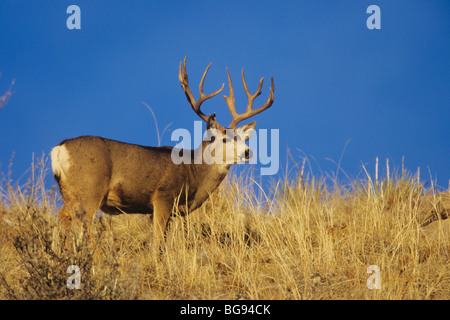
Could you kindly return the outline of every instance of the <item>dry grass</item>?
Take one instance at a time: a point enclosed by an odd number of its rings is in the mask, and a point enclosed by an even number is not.
[[[13,92],[12,88],[15,82],[15,79],[13,79],[11,83],[9,88],[0,96],[0,109],[6,105],[12,95],[14,91]],[[1,77],[1,72],[0,75]]]
[[[258,184],[251,179],[241,179],[233,176],[198,210],[185,218],[173,217],[169,228],[164,252],[158,256],[153,247],[153,231],[149,217],[140,215],[100,216],[95,223],[95,249],[92,255],[87,248],[88,239],[74,228],[68,236],[69,250],[62,249],[65,237],[55,216],[59,206],[59,194],[53,189],[45,189],[43,165],[32,169],[30,180],[23,186],[15,186],[5,177],[1,187],[0,218],[0,299],[450,299],[450,285],[449,238],[443,233],[428,237],[423,224],[425,214],[417,204],[425,191],[415,177],[389,175],[383,180],[376,180],[367,173],[364,180],[354,180],[352,185],[344,187],[336,183],[331,187],[320,179],[299,177],[274,184],[270,194],[258,193]],[[381,267],[381,289],[368,290],[367,285],[367,269],[371,264]],[[81,270],[81,289],[67,289],[66,282],[70,275],[66,271],[69,265],[78,265]]]

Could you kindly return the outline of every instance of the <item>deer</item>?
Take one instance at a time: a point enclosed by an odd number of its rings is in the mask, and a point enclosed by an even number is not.
[[[242,68],[242,81],[248,100],[246,111],[240,114],[236,111],[234,92],[230,74],[227,67],[229,90],[229,96],[223,95],[232,117],[231,122],[227,128],[219,124],[214,113],[207,116],[201,111],[201,105],[207,100],[219,94],[224,88],[224,84],[217,91],[204,95],[203,88],[205,78],[212,62],[206,68],[200,81],[199,90],[199,97],[197,101],[190,89],[186,67],[186,56],[179,66],[179,79],[181,86],[192,109],[206,124],[206,130],[214,133],[205,135],[200,145],[193,150],[165,146],[161,147],[144,146],[88,135],[65,140],[51,150],[51,164],[54,177],[57,182],[63,203],[58,215],[63,229],[67,230],[76,216],[91,234],[95,216],[99,210],[110,215],[139,213],[152,215],[157,247],[161,248],[169,220],[175,211],[185,215],[199,208],[224,179],[233,164],[248,162],[253,155],[246,142],[252,135],[256,125],[255,121],[236,127],[240,123],[270,108],[274,100],[274,82],[272,76],[269,96],[261,107],[253,110],[253,102],[261,93],[264,77],[260,81],[256,93],[250,94]],[[173,154],[190,155],[192,161],[174,164]],[[197,159],[207,151],[224,161],[208,161],[204,158]],[[232,148],[233,152],[224,152]]]

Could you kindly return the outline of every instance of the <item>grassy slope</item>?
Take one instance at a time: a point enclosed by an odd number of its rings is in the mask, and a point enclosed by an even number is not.
[[[273,187],[269,195],[256,195],[257,184],[251,179],[241,179],[233,176],[198,210],[185,218],[173,217],[167,234],[166,249],[160,257],[153,248],[153,230],[148,216],[110,216],[98,218],[95,225],[96,248],[92,256],[87,248],[88,239],[75,227],[66,238],[54,216],[58,209],[59,194],[54,190],[45,190],[43,174],[33,171],[30,181],[23,187],[12,186],[6,178],[1,185],[0,220],[0,299],[270,299],[450,299],[450,285],[449,238],[438,232],[432,238],[421,225],[424,218],[417,202],[424,189],[416,180],[406,175],[398,177],[393,175],[382,181],[373,182],[369,173],[363,181],[353,181],[351,186],[343,187],[336,183],[332,189],[320,180],[296,178],[291,181],[281,181]],[[381,267],[381,290],[368,290],[367,285],[367,269],[371,264]],[[68,290],[65,283],[70,275],[66,271],[69,265],[78,265],[81,270],[81,290]],[[69,250],[63,250],[64,239],[69,243]]]

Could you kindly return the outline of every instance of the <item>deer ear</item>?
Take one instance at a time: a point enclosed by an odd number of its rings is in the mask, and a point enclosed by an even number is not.
[[[245,141],[249,140],[253,133],[256,125],[256,122],[254,121],[250,122],[250,123],[243,125],[236,130],[238,130],[243,133]]]
[[[214,114],[210,114],[207,120],[207,130],[212,129],[217,129],[217,123],[215,119],[215,112]]]

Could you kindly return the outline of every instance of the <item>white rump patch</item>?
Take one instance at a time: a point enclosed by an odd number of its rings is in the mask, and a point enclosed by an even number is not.
[[[67,173],[70,166],[70,158],[69,153],[65,145],[61,145],[54,147],[51,152],[51,158],[53,174],[61,179],[65,179]]]

